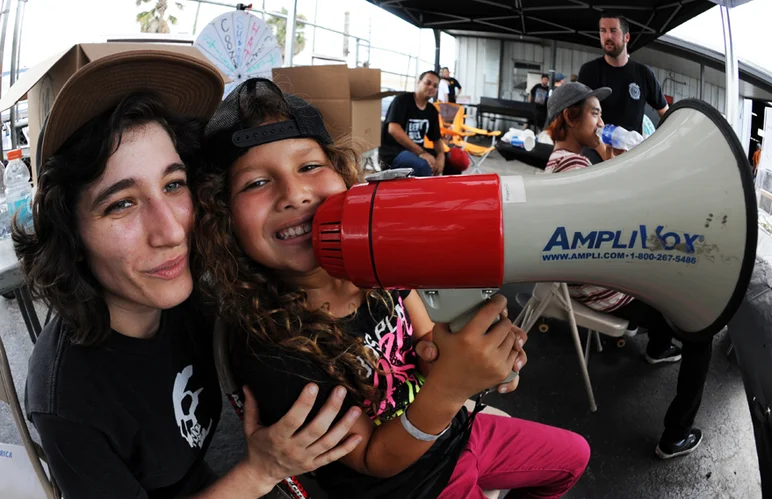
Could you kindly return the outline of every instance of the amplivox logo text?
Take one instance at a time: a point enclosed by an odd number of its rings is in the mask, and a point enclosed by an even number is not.
[[[687,253],[695,253],[694,243],[704,241],[704,236],[700,234],[693,234],[684,232],[666,231],[664,226],[660,225],[656,227],[654,231],[650,231],[645,225],[640,225],[638,229],[628,232],[621,230],[596,230],[582,232],[578,231],[569,233],[564,225],[557,227],[542,252],[547,252],[557,250],[596,249],[604,248],[611,249],[657,249],[672,250],[677,248]],[[659,243],[659,248],[651,248],[646,246],[651,232]]]

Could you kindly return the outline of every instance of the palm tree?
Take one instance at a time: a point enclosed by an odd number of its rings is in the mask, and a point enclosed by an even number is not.
[[[138,7],[155,1],[155,5],[151,10],[147,10],[139,13],[136,18],[137,22],[141,24],[141,31],[152,33],[169,33],[170,29],[169,25],[175,25],[177,22],[177,18],[171,14],[167,14],[168,4],[168,0],[135,0]],[[184,6],[179,2],[175,2],[176,7],[181,11]]]
[[[272,17],[266,22],[274,29],[277,43],[282,50],[282,61],[284,58],[284,49],[286,40],[287,24],[287,19],[276,17]],[[306,40],[303,30],[306,24],[300,21],[308,20],[303,14],[296,15],[295,36],[293,48],[293,56],[298,54],[305,48]],[[286,16],[288,12],[286,8],[282,8],[280,13]]]

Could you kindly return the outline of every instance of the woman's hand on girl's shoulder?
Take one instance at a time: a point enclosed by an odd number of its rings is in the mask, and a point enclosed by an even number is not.
[[[342,406],[346,391],[341,387],[336,388],[316,416],[306,425],[306,419],[314,406],[319,388],[313,384],[308,384],[289,411],[276,423],[267,427],[260,424],[257,403],[249,389],[245,386],[244,430],[248,447],[247,458],[240,464],[245,467],[255,482],[268,484],[271,488],[286,477],[307,473],[337,460],[353,451],[361,441],[361,435],[347,435],[361,414],[360,407],[351,407],[340,421],[332,425]]]

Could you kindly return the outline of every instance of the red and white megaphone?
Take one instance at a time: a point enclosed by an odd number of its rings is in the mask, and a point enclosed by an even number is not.
[[[683,338],[710,337],[728,323],[743,298],[753,268],[757,236],[757,213],[751,169],[737,137],[722,115],[702,101],[684,100],[671,107],[655,134],[633,150],[610,161],[578,171],[553,175],[499,176],[494,174],[428,178],[399,178],[404,172],[389,170],[328,200],[317,210],[313,223],[313,241],[316,259],[327,272],[363,287],[418,289],[432,319],[459,328],[489,296],[505,283],[524,282],[592,283],[630,294],[661,311]]]

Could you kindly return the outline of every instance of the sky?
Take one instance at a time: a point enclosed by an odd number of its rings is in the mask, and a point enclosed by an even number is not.
[[[133,0],[28,0],[25,9],[21,46],[21,67],[30,67],[75,43],[104,40],[104,36],[129,35],[140,32],[135,17],[140,10]],[[371,40],[373,66],[389,72],[414,74],[432,66],[434,58],[434,38],[431,30],[421,30],[363,0],[297,0],[298,12],[320,25],[343,31],[346,11],[350,12],[349,27],[351,35]],[[755,0],[731,10],[731,19],[736,51],[740,59],[750,62],[772,73],[772,54],[764,35],[772,15],[772,0]],[[670,32],[674,36],[724,52],[720,12],[714,8]],[[190,35],[200,30],[219,14],[230,11],[237,2],[225,2],[223,6],[201,4],[188,0],[179,0],[184,9],[171,8],[172,14],[179,18],[177,25],[172,27],[172,33]],[[308,42],[303,53],[296,57],[295,64],[310,64],[314,55],[326,58],[343,58],[343,36],[317,29],[314,43],[313,28],[306,27]],[[453,37],[443,34],[441,41],[441,64],[454,68],[455,46]],[[277,11],[290,5],[290,0],[252,0],[254,8]],[[406,57],[381,50],[385,48],[406,54],[419,55],[420,62],[409,61]],[[348,62],[354,64],[356,42],[350,40]],[[12,22],[11,18],[5,52],[10,54]],[[7,56],[2,69],[9,70],[11,61]],[[360,61],[364,58],[365,48],[360,46]],[[384,80],[401,78],[384,74]]]
[[[139,32],[139,24],[134,20],[141,9],[135,5],[135,0],[109,0],[109,14],[105,9],[106,0],[28,0],[24,16],[21,49],[21,67],[29,67],[78,42],[103,41],[105,36],[128,35]],[[349,29],[351,35],[370,40],[372,62],[383,70],[414,75],[434,66],[434,37],[431,30],[421,30],[363,0],[298,0],[298,12],[316,24],[343,31],[346,11],[350,12]],[[223,6],[203,4],[188,0],[179,0],[183,7],[182,11],[173,6],[170,11],[179,21],[172,28],[172,33],[189,35],[200,32],[205,25],[220,14],[231,11],[236,2],[224,2]],[[312,54],[329,58],[343,58],[343,35],[306,27],[307,42],[305,51],[295,58],[295,64],[312,64]],[[455,59],[454,37],[443,34],[442,39],[441,63],[451,67]],[[252,6],[257,9],[275,12],[290,6],[289,0],[252,0]],[[409,65],[407,57],[390,53],[380,48],[386,48],[406,54],[420,55],[420,63],[412,60]],[[349,44],[350,53],[348,61],[353,67],[356,54],[356,42],[352,39]],[[366,51],[363,43],[360,49],[360,60],[364,60]],[[10,58],[6,57],[4,72],[10,68]]]
[[[735,50],[739,59],[756,65],[772,73],[772,52],[769,48],[769,42],[766,38],[772,18],[772,0],[753,0],[748,3],[737,7],[730,10],[730,24],[732,32]],[[724,46],[721,17],[719,8],[715,7],[672,30],[669,34],[716,50],[723,54]]]

